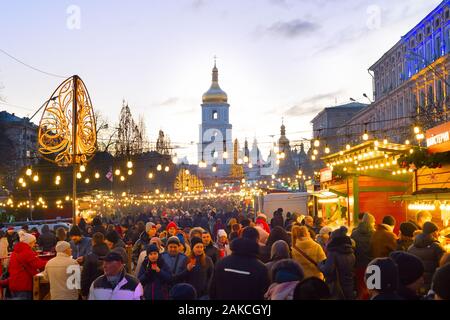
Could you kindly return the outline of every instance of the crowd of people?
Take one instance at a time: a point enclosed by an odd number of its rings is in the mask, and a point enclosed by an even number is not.
[[[52,230],[45,225],[40,234],[24,229],[16,233],[13,229],[0,233],[0,256],[2,260],[3,276],[0,282],[7,299],[32,299],[32,277],[41,271],[50,284],[50,298],[58,300],[302,300],[419,300],[423,299],[450,300],[450,257],[438,241],[438,229],[429,212],[418,212],[416,220],[400,223],[398,236],[394,231],[397,223],[392,216],[386,216],[377,224],[371,213],[361,213],[356,227],[350,230],[345,226],[334,229],[322,218],[286,213],[280,207],[269,220],[266,215],[237,209],[231,210],[205,205],[191,212],[181,209],[155,208],[148,213],[111,218],[97,216],[89,223],[82,219],[68,231],[63,228]],[[67,286],[68,279],[72,274],[67,269],[81,267],[79,286]],[[38,257],[33,250],[37,246],[46,251],[53,251],[57,255],[47,262]],[[8,252],[13,252],[7,260]]]

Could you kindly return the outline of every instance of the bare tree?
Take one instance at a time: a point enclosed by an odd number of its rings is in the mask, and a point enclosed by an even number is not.
[[[156,144],[156,151],[161,154],[164,155],[171,155],[172,148],[170,140],[171,139],[167,136],[165,134],[162,130],[160,130]]]
[[[123,100],[123,105],[120,113],[120,117],[119,124],[117,132],[116,149],[116,154],[120,156],[128,156],[141,153],[143,152],[143,146],[144,136],[138,124],[134,120],[132,116],[131,111],[128,105]]]

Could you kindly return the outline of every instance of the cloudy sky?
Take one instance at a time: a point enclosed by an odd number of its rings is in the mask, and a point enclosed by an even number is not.
[[[120,1],[116,0],[29,1],[20,0],[0,0],[0,48],[31,66],[52,74],[67,76],[79,74],[88,87],[95,109],[101,111],[112,124],[117,123],[122,100],[126,98],[135,116],[143,114],[150,140],[155,140],[159,129],[164,129],[174,143],[184,148],[177,150],[180,156],[186,155],[196,162],[195,146],[190,141],[198,142],[201,96],[209,88],[214,56],[217,55],[221,88],[227,92],[231,106],[230,119],[233,125],[233,137],[241,139],[258,137],[264,154],[276,135],[284,117],[289,139],[294,140],[311,137],[310,121],[318,111],[325,107],[349,102],[350,96],[365,103],[362,93],[372,94],[372,80],[366,70],[373,64],[409,30],[439,4],[440,0],[147,0]],[[0,104],[0,110],[7,110],[21,116],[30,115],[46,100],[63,79],[38,72],[17,62],[0,52],[0,94],[7,104]]]

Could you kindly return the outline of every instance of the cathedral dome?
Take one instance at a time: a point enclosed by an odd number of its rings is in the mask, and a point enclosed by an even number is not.
[[[210,88],[203,96],[203,103],[227,103],[228,97],[227,99],[227,94],[221,89],[218,83],[218,70],[215,63],[212,74],[212,83]]]

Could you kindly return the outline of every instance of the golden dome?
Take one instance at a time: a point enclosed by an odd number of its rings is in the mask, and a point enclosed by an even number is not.
[[[228,97],[227,99],[227,94],[221,89],[218,83],[218,70],[215,63],[212,74],[212,83],[210,88],[203,96],[203,103],[227,103]]]

